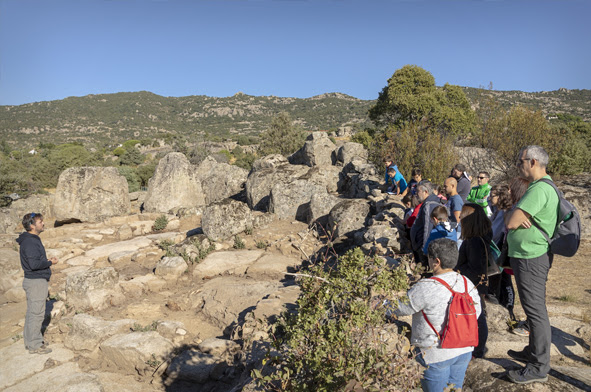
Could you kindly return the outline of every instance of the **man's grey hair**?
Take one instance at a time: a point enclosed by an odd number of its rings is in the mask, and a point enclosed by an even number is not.
[[[444,238],[442,238],[431,241],[428,246],[428,257],[434,259],[439,259],[441,263],[441,267],[445,269],[452,269],[456,266],[458,259],[459,252],[457,247],[457,243],[453,240]]]
[[[520,153],[520,157],[525,150],[525,158],[534,159],[539,162],[540,166],[547,167],[549,160],[549,155],[543,147],[536,145],[530,145],[523,148]]]
[[[417,189],[425,191],[430,194],[432,193],[434,189],[434,184],[427,180],[423,180],[417,185]]]

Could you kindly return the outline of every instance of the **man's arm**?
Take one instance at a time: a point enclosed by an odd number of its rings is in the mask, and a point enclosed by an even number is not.
[[[20,246],[28,263],[29,268],[33,271],[38,270],[45,269],[49,267],[53,264],[53,260],[48,260],[44,254],[34,245],[26,244],[23,250],[23,245]],[[57,263],[57,259],[55,259],[55,263]]]
[[[515,208],[513,211],[505,213],[504,218],[507,229],[512,230],[517,229],[521,227],[526,228],[530,228],[532,225],[530,220],[531,216],[530,214],[524,211],[519,208]]]

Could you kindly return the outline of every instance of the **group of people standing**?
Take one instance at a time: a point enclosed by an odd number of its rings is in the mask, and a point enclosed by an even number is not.
[[[412,171],[414,184],[407,186],[403,201],[408,208],[405,220],[416,263],[425,266],[429,273],[409,290],[407,304],[400,303],[395,313],[402,315],[413,314],[412,343],[420,349],[419,359],[427,368],[421,381],[425,391],[441,391],[449,383],[460,389],[470,358],[484,358],[488,336],[486,317],[486,302],[494,302],[505,306],[515,321],[513,310],[515,297],[511,276],[514,276],[521,303],[527,318],[522,328],[515,329],[522,335],[529,336],[529,344],[519,351],[509,350],[507,355],[526,364],[523,368],[507,371],[507,378],[515,383],[545,382],[550,368],[551,329],[545,302],[546,283],[553,256],[549,250],[549,244],[542,231],[551,238],[558,223],[559,198],[553,187],[540,179],[552,179],[547,175],[548,153],[541,147],[533,145],[522,148],[516,163],[520,175],[508,183],[490,186],[490,174],[486,170],[478,173],[476,186],[471,187],[471,179],[463,165],[455,165],[441,188],[421,178],[419,168]],[[437,332],[425,325],[424,311],[437,330],[443,330],[446,321],[444,317],[451,295],[446,288],[428,277],[432,275],[442,278],[454,289],[463,292],[462,276],[468,277],[470,294],[478,309],[478,345],[469,350],[440,348]],[[502,250],[507,257],[502,273],[488,277],[489,259],[493,258],[493,249]],[[389,157],[386,164],[393,165]]]

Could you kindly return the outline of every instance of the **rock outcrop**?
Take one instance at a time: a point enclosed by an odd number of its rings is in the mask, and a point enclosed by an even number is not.
[[[53,211],[57,221],[99,222],[113,216],[127,215],[130,211],[130,205],[127,180],[119,174],[115,167],[73,167],[62,172],[59,178],[54,199]]]
[[[289,158],[290,163],[297,165],[318,166],[328,166],[333,164],[333,153],[336,148],[336,146],[330,139],[326,132],[317,131],[308,136],[303,147],[291,156]]]
[[[202,185],[198,177],[198,174],[184,154],[177,152],[166,154],[168,155],[161,159],[152,178],[149,180],[147,193],[144,202],[144,209],[148,212],[155,212],[166,213],[183,208],[193,208],[197,206],[204,206],[206,201]]]

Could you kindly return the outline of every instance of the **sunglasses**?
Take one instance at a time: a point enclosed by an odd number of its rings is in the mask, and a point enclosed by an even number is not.
[[[489,177],[482,177],[480,176],[476,178],[481,179],[485,179]]]

